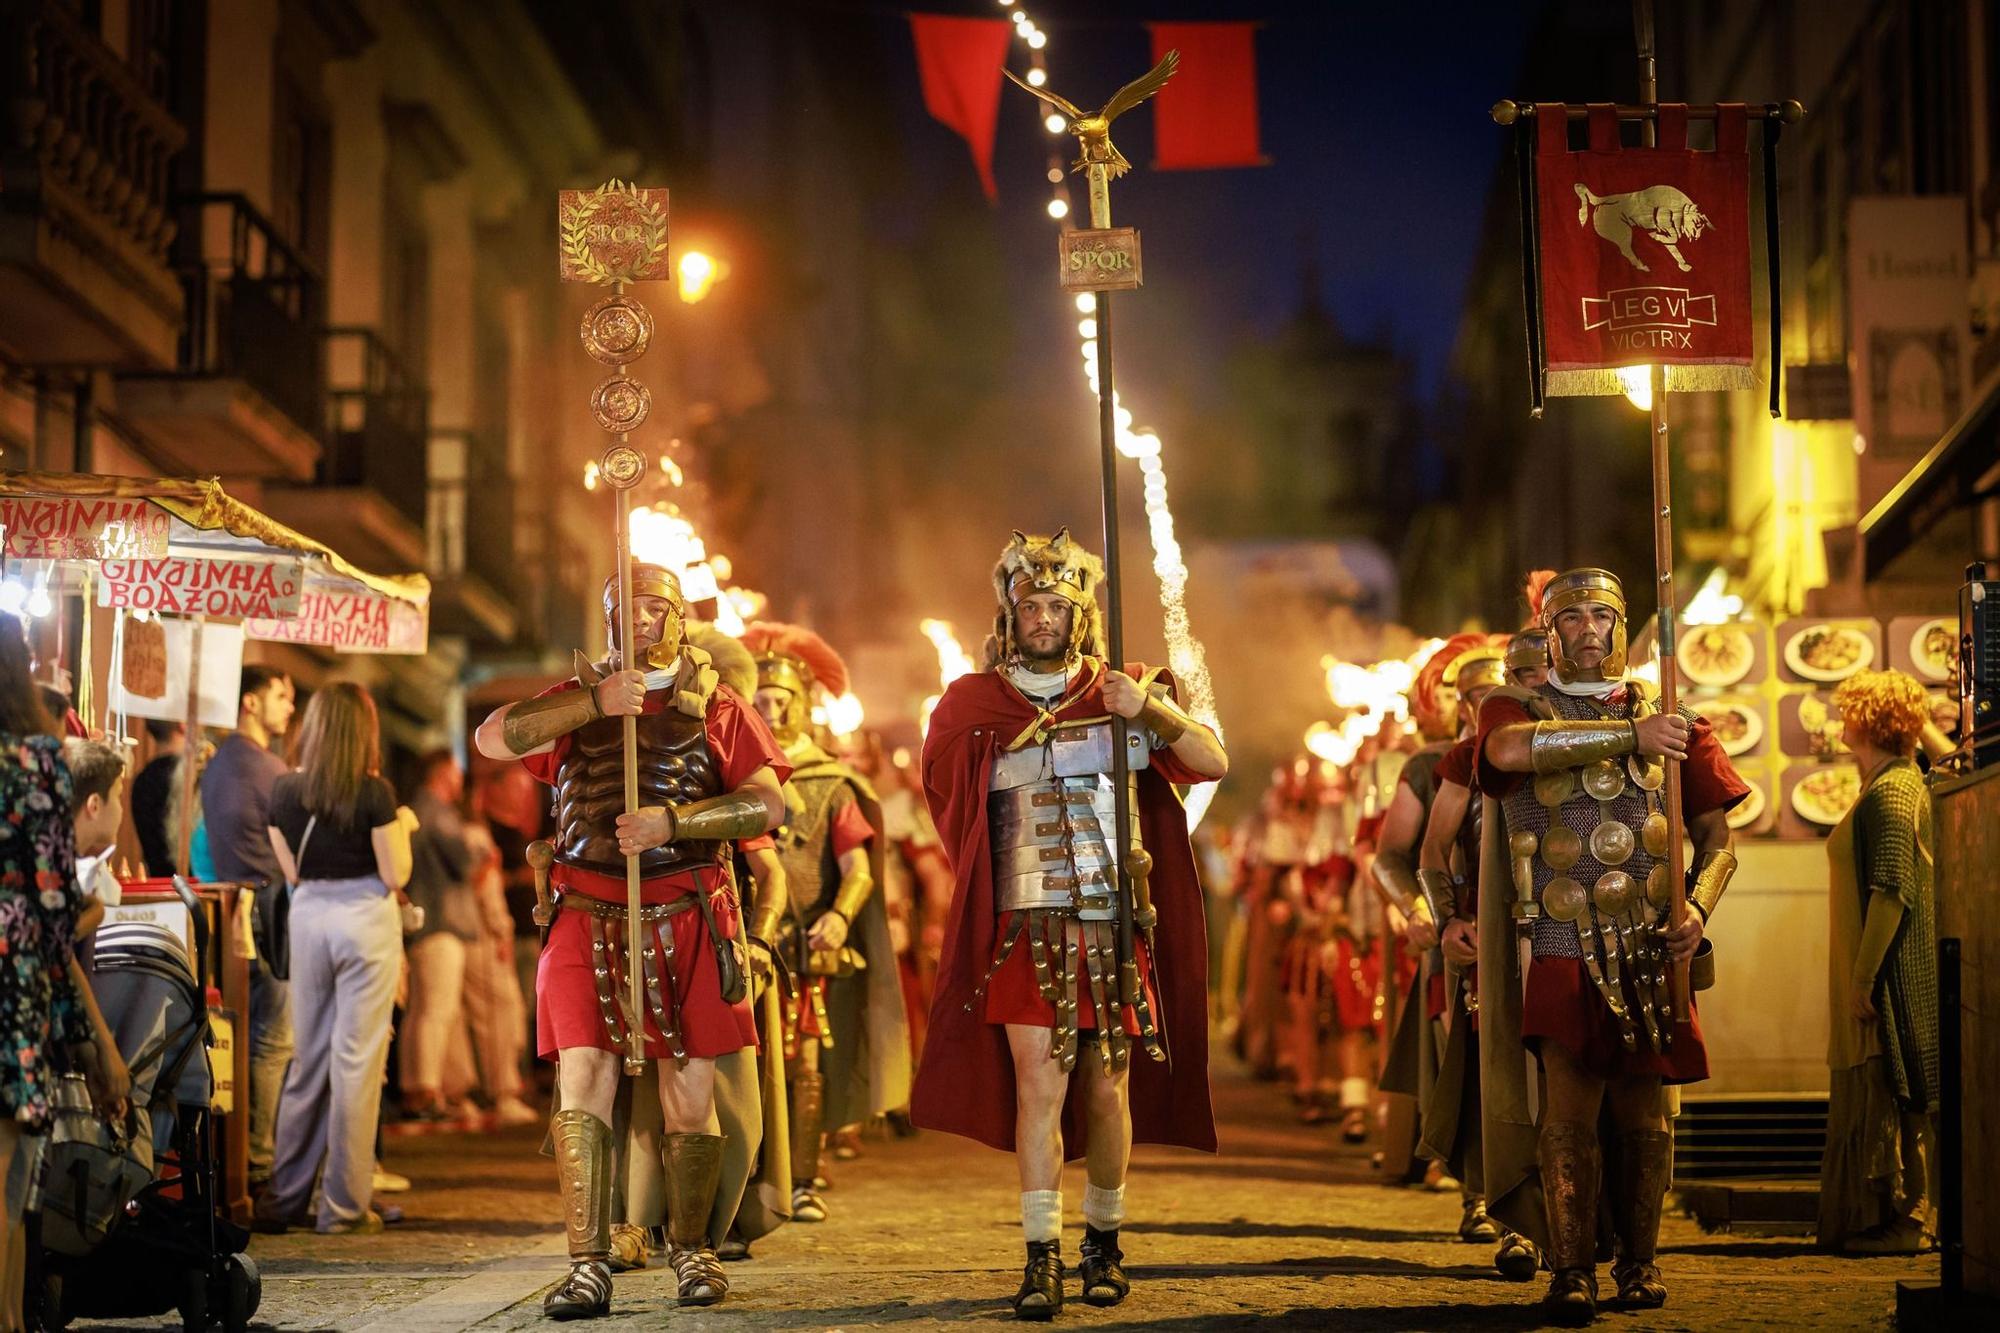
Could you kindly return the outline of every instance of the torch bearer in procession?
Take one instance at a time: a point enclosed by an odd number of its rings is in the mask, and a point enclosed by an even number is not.
[[[612,286],[613,293],[592,305],[582,320],[581,337],[585,352],[612,371],[591,392],[590,409],[597,424],[616,438],[599,459],[599,475],[615,494],[615,537],[618,590],[618,668],[644,669],[635,647],[631,537],[631,491],[646,475],[646,457],[629,439],[651,411],[650,391],[622,369],[645,353],[652,337],[653,319],[646,307],[625,293],[627,283],[668,278],[668,190],[643,188],[613,179],[595,190],[559,192],[559,270],[562,280]],[[645,1058],[640,861],[636,852],[626,855],[627,989],[621,1000],[626,1009],[624,1069],[629,1076],[640,1073]],[[627,815],[640,809],[636,717],[622,718],[624,804]]]
[[[1755,386],[1747,128],[1761,125],[1769,333],[1769,411],[1779,416],[1782,366],[1776,146],[1782,129],[1805,114],[1799,102],[1695,106],[1659,102],[1652,0],[1633,0],[1641,100],[1637,105],[1496,103],[1493,121],[1516,131],[1532,414],[1541,417],[1547,396],[1626,394],[1648,412],[1660,710],[1678,711],[1677,622],[1667,393]],[[1661,775],[1664,836],[1643,896],[1679,927],[1689,913],[1679,761],[1668,759]],[[1692,984],[1686,963],[1673,968],[1660,1020],[1685,1019]],[[1690,121],[1714,124],[1714,148],[1695,150],[1689,142]],[[1589,145],[1581,151],[1569,147],[1570,123],[1585,123]],[[1621,126],[1639,125],[1640,147],[1622,145]],[[1672,1021],[1662,1021],[1662,1038],[1671,1041]]]
[[[1111,121],[1158,93],[1179,66],[1179,52],[1170,50],[1151,71],[1123,87],[1097,112],[1091,113],[1044,87],[1037,87],[1007,71],[1008,79],[1054,108],[1080,143],[1080,153],[1072,169],[1086,173],[1091,227],[1064,231],[1059,241],[1059,281],[1064,292],[1093,292],[1098,346],[1097,384],[1107,623],[1107,656],[1110,669],[1124,668],[1120,554],[1116,464],[1117,433],[1110,293],[1137,289],[1143,282],[1137,229],[1112,227],[1108,183],[1129,170],[1129,163],[1109,139]],[[1155,1060],[1166,1059],[1138,974],[1136,941],[1139,930],[1150,934],[1157,920],[1145,882],[1152,863],[1147,853],[1132,844],[1133,807],[1126,718],[1111,716],[1116,851],[1111,854],[1117,876],[1117,972],[1121,1003],[1133,1009],[1147,1053]]]

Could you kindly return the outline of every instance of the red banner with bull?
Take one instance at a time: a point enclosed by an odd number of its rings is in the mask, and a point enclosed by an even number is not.
[[[1588,107],[1588,148],[1572,152],[1565,106],[1536,107],[1535,196],[1545,392],[1550,396],[1623,393],[1619,367],[1663,365],[1670,392],[1747,388],[1755,385],[1746,107],[1736,103],[1716,107],[1713,150],[1690,149],[1686,106],[1661,103],[1657,112],[1657,147],[1623,146],[1615,106]]]

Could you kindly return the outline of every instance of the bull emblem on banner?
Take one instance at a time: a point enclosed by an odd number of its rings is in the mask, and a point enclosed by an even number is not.
[[[1642,190],[1600,197],[1579,181],[1574,187],[1579,203],[1579,225],[1591,225],[1601,237],[1612,243],[1636,270],[1649,273],[1650,269],[1633,250],[1633,232],[1642,232],[1663,246],[1683,272],[1692,271],[1692,265],[1682,256],[1677,243],[1696,240],[1712,224],[1687,194],[1668,185],[1656,185]]]

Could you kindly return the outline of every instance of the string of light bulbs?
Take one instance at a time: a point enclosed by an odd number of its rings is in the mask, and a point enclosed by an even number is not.
[[[1189,572],[1177,537],[1159,437],[1153,429],[1134,429],[1134,414],[1123,405],[1122,395],[1113,389],[1116,450],[1137,464],[1143,481],[1143,495],[1170,666],[1186,691],[1190,714],[1222,735],[1204,644],[1192,629],[1185,601]],[[996,0],[1015,26],[1015,39],[1024,45],[1030,65],[1024,79],[1034,87],[1046,86],[1048,36],[1015,0]],[[1086,381],[1094,394],[1099,386],[1099,354],[1093,297],[1083,293],[1074,298],[1079,317],[1077,328]],[[1067,227],[1073,210],[1061,147],[1051,146],[1046,175],[1052,190],[1045,212],[1059,226]],[[1212,782],[1190,789],[1187,805],[1190,829],[1199,823],[1217,788]],[[1050,113],[1041,122],[1056,146],[1068,127],[1062,116]]]

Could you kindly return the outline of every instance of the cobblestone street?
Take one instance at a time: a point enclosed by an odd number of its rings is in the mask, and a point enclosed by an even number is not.
[[[1062,1322],[1091,1327],[1440,1329],[1533,1327],[1538,1286],[1504,1284],[1489,1272],[1484,1249],[1455,1242],[1456,1197],[1374,1186],[1365,1152],[1339,1147],[1331,1131],[1291,1125],[1281,1093],[1224,1072],[1215,1088],[1225,1144],[1220,1158],[1142,1151],[1135,1166],[1125,1240],[1136,1288],[1125,1307],[1105,1312],[1072,1303]],[[1016,1188],[1008,1158],[939,1135],[902,1142],[869,1139],[862,1161],[839,1166],[827,1225],[790,1227],[760,1245],[755,1261],[730,1268],[736,1290],[719,1310],[679,1311],[662,1269],[620,1276],[611,1328],[672,1326],[689,1329],[839,1328],[1009,1322],[1004,1301],[1017,1279]],[[302,1233],[254,1240],[266,1287],[257,1326],[279,1329],[520,1330],[541,1326],[538,1295],[562,1267],[551,1172],[533,1131],[391,1139],[388,1163],[417,1181],[401,1200],[409,1219],[380,1237],[330,1239]],[[1603,1323],[1614,1329],[1887,1328],[1897,1279],[1935,1278],[1936,1260],[1838,1260],[1815,1254],[1802,1241],[1703,1235],[1686,1219],[1670,1219],[1662,1243],[1672,1302],[1657,1316],[1610,1315]],[[1068,1249],[1073,1259],[1081,1173],[1069,1180]],[[78,1327],[163,1327],[133,1322]]]

